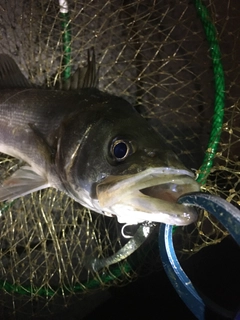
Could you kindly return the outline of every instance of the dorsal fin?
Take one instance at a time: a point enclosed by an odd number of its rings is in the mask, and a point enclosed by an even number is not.
[[[96,67],[95,54],[94,48],[92,48],[90,53],[90,50],[88,50],[88,55],[87,66],[85,67],[79,67],[75,72],[69,79],[65,80],[62,81],[62,86],[60,83],[60,89],[67,90],[79,90],[83,88],[96,88],[98,87],[99,77],[99,68]]]
[[[5,54],[0,54],[0,89],[13,88],[27,88],[32,87],[32,86],[25,77],[20,70],[17,64],[16,63],[9,55]]]

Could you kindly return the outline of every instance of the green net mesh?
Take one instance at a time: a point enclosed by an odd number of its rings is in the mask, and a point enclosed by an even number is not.
[[[1,51],[12,56],[28,79],[34,84],[52,86],[61,78],[62,74],[68,74],[86,63],[87,49],[94,47],[97,61],[100,67],[100,89],[122,96],[135,105],[146,119],[162,136],[188,167],[203,175],[201,179],[203,190],[219,195],[236,205],[240,204],[239,191],[239,102],[238,98],[239,84],[239,21],[240,7],[236,1],[185,1],[178,2],[169,0],[149,1],[79,1],[69,0],[69,23],[60,12],[58,1],[0,0],[0,39]],[[50,189],[17,200],[13,203],[2,205],[0,213],[0,303],[16,312],[45,315],[42,309],[53,312],[64,302],[65,306],[77,294],[83,298],[97,288],[126,284],[137,276],[131,258],[97,273],[83,268],[85,259],[92,254],[100,258],[112,255],[123,246],[126,241],[121,235],[121,227],[114,218],[110,219],[89,211],[57,191]],[[187,257],[206,246],[219,243],[228,233],[205,211],[195,225],[177,229],[175,236],[176,247],[179,255]],[[0,161],[1,182],[22,164],[17,160],[1,154]],[[216,110],[216,105],[223,107],[224,77],[225,81],[225,114],[223,127],[217,130],[210,139],[212,121],[222,110]],[[65,33],[71,25],[71,32],[67,50],[71,51],[71,59],[67,58],[63,41]],[[200,170],[206,154],[213,164]],[[145,251],[154,256],[159,255],[151,246],[149,242]],[[219,138],[220,142],[216,155],[211,148]],[[225,77],[218,68],[221,53]],[[143,262],[144,258],[140,253],[137,261]],[[26,307],[30,300],[32,308]],[[215,51],[219,44],[221,51]]]

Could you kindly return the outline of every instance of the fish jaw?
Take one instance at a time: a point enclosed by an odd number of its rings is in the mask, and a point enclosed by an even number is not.
[[[197,217],[195,209],[189,206],[185,206],[177,203],[177,199],[184,194],[200,190],[199,184],[194,179],[193,173],[184,169],[163,168],[150,168],[136,174],[132,175],[113,177],[115,176],[108,177],[97,185],[96,192],[100,207],[108,215],[116,216],[120,223],[137,224],[145,221],[149,221],[181,226],[187,225],[196,221]]]

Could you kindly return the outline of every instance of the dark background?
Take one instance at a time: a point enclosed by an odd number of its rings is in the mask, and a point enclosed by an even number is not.
[[[156,319],[178,319],[193,320],[197,318],[190,312],[174,290],[164,271],[165,270],[161,270],[150,275],[139,279],[123,288],[113,288],[110,290],[112,297],[83,319],[89,320],[103,317],[108,320],[113,319]],[[219,244],[202,249],[198,254],[194,255],[182,264],[182,265],[195,286],[222,307],[234,312],[240,308],[240,267],[240,252],[239,248],[229,236]],[[230,319],[210,310],[206,310],[205,319]]]

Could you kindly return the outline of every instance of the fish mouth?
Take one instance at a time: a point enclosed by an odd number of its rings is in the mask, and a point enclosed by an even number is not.
[[[108,215],[113,216],[115,215],[120,223],[136,224],[147,221],[157,222],[181,226],[187,225],[197,220],[197,214],[194,208],[181,204],[177,204],[177,199],[184,194],[201,190],[199,184],[195,181],[193,172],[183,169],[173,169],[165,168],[150,168],[136,174],[121,176],[109,176],[98,184],[96,190],[97,196],[101,209]]]

